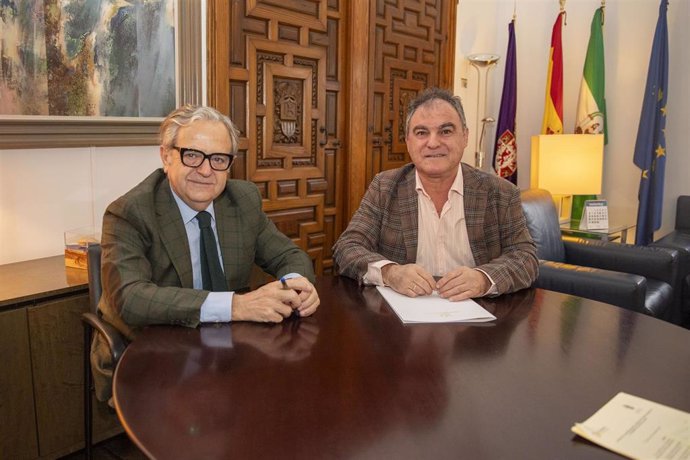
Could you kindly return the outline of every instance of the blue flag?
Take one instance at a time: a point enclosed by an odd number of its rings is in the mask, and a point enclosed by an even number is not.
[[[642,170],[638,195],[639,203],[635,244],[646,245],[653,241],[653,233],[660,228],[661,224],[666,152],[665,134],[668,73],[668,47],[667,10],[668,0],[660,0],[659,16],[654,36],[640,120],[635,147],[633,163]]]
[[[509,25],[509,37],[502,95],[495,140],[493,162],[496,173],[514,184],[517,184],[517,148],[515,130],[515,123],[517,100],[516,53],[514,19]]]

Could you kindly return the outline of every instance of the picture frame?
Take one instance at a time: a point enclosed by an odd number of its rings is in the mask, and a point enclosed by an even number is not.
[[[155,145],[159,144],[158,131],[162,117],[112,117],[90,116],[24,116],[0,115],[0,149],[48,148],[101,146]],[[197,0],[176,0],[176,36],[175,40],[176,66],[176,106],[184,103],[203,104],[203,78],[205,74],[202,64],[203,22],[204,18],[202,3]]]

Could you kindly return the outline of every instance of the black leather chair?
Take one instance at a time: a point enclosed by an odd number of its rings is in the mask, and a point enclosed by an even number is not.
[[[87,251],[88,267],[89,299],[90,311],[81,315],[84,326],[84,412],[85,454],[87,459],[92,459],[93,419],[92,415],[93,408],[92,403],[93,399],[93,375],[91,371],[90,352],[94,330],[105,337],[110,349],[115,364],[126,348],[127,343],[123,335],[111,325],[102,319],[98,311],[98,304],[102,293],[101,274],[100,270],[101,264],[101,245],[95,244],[88,247]]]
[[[537,246],[538,257],[540,261],[539,274],[535,287],[556,291],[596,300],[664,319],[673,303],[673,284],[678,272],[679,256],[677,250],[636,246],[632,245],[575,238],[564,240],[561,236],[557,212],[549,192],[538,188],[521,192],[522,204],[529,231]]]
[[[679,250],[681,260],[678,280],[676,286],[676,307],[670,321],[690,329],[690,196],[679,196],[677,199],[677,204],[674,230],[651,244],[650,246],[657,247],[666,247]]]

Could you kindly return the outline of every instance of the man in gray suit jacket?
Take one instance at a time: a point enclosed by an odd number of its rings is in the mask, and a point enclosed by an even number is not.
[[[527,229],[520,202],[519,190],[506,180],[460,162],[469,138],[461,100],[448,91],[430,87],[410,103],[405,127],[407,148],[413,163],[394,170],[384,171],[374,178],[357,211],[334,247],[334,257],[340,273],[366,284],[385,285],[404,295],[412,297],[431,294],[436,289],[442,297],[454,300],[501,294],[529,287],[536,278],[538,271],[536,249]]]
[[[103,292],[99,307],[105,319],[131,339],[139,327],[155,324],[171,324],[195,327],[201,322],[249,321],[279,322],[292,314],[304,317],[313,314],[319,305],[319,297],[313,285],[314,273],[310,258],[289,239],[279,231],[261,209],[261,198],[255,185],[246,181],[227,179],[238,145],[238,132],[228,117],[209,107],[184,106],[172,112],[163,122],[160,129],[162,170],[155,171],[142,182],[110,205],[104,214],[102,236],[102,276]],[[207,255],[200,246],[202,231],[200,225],[204,212],[210,214],[210,224],[215,240],[221,289],[204,288],[203,260]],[[234,292],[248,288],[253,264],[280,279],[244,294]],[[98,335],[92,354],[93,368],[103,370],[107,379],[109,372],[109,353]],[[99,392],[102,400],[109,395]]]

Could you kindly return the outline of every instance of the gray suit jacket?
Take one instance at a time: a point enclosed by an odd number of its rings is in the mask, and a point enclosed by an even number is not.
[[[527,229],[520,201],[519,190],[508,181],[461,163],[464,184],[463,188],[466,223],[471,250],[477,266],[486,272],[495,282],[499,294],[511,292],[530,286],[537,277],[538,265],[535,246]],[[416,261],[418,231],[418,199],[415,187],[415,169],[413,163],[403,167],[378,174],[371,183],[357,211],[344,232],[334,246],[334,257],[340,273],[360,281],[366,273],[368,263],[386,259],[402,264],[412,263]]]
[[[169,182],[163,170],[159,169],[127,193],[109,205],[104,215],[102,233],[102,278],[103,292],[99,305],[102,316],[132,340],[138,327],[155,324],[173,324],[194,327],[199,324],[201,306],[209,292],[193,289],[193,277],[189,244],[180,212],[172,194]],[[225,191],[214,201],[214,209],[225,274],[229,289],[233,291],[248,287],[253,264],[257,264],[266,272],[277,277],[293,272],[302,274],[313,282],[315,278],[311,259],[288,238],[280,232],[261,209],[261,198],[255,185],[248,181],[228,180]],[[103,400],[110,396],[111,361],[107,347],[97,335],[92,350],[92,361],[98,397]]]
[[[182,218],[171,192],[169,182],[163,171],[159,169],[130,191],[109,206],[104,214],[102,236],[102,267],[103,295],[98,306],[106,319],[131,337],[133,328],[154,324],[174,324],[195,327],[199,324],[200,306],[208,295],[208,291],[194,290],[190,250]],[[229,180],[224,191],[214,202],[217,229],[227,283],[231,291],[247,288],[254,262],[266,272],[276,277],[292,272],[297,272],[314,281],[313,267],[310,258],[288,238],[279,231],[261,209],[261,197],[253,183],[237,180]]]

